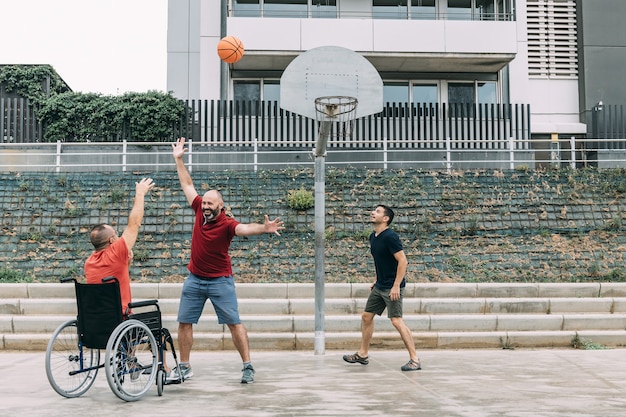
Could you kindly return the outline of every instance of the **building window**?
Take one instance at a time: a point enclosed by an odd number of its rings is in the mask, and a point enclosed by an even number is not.
[[[373,0],[372,7],[372,19],[408,19],[408,9],[407,0]]]
[[[448,103],[450,107],[462,104],[466,105],[481,104],[497,104],[499,100],[498,81],[469,81],[423,80],[421,81],[392,81],[384,82],[383,89],[383,103],[393,106],[394,104],[403,105],[413,103],[417,106],[423,106],[436,105],[442,102]],[[249,79],[247,80],[233,80],[233,101],[254,101],[275,102],[280,106],[280,79]]]
[[[476,88],[477,92],[477,103],[482,104],[495,104],[498,102],[497,97],[497,86],[495,82],[477,82]]]
[[[244,114],[256,114],[260,111],[255,102],[261,101],[274,103],[280,106],[280,85],[279,80],[269,80],[262,79],[258,80],[233,80],[233,101],[238,102],[246,102],[239,107]]]
[[[474,104],[496,104],[498,101],[497,86],[496,82],[477,81],[475,82],[448,82],[448,99],[450,115],[454,117],[462,116],[466,117],[470,116],[474,116]]]
[[[412,102],[416,104],[436,104],[439,102],[438,95],[438,84],[430,84],[414,83],[412,86]]]
[[[261,5],[260,0],[233,0],[232,4],[233,10],[232,12],[234,17],[259,17],[262,15],[261,10]]]
[[[563,78],[577,79],[578,75],[577,42],[576,0],[527,0],[529,77],[534,78],[550,79]]]
[[[450,105],[459,104],[471,104],[475,103],[475,94],[474,83],[469,83],[449,82],[448,85],[448,101]]]
[[[447,11],[446,15],[448,20],[512,20],[511,9],[511,0],[447,0]]]
[[[263,5],[263,16],[268,17],[304,18],[308,18],[308,9],[307,0],[264,0]]]
[[[448,0],[447,9],[447,20],[472,20],[472,0]]]
[[[476,0],[476,15],[478,20],[496,20],[495,0]]]
[[[415,20],[420,19],[429,20],[433,20],[437,19],[436,0],[410,0],[409,14],[409,18]]]
[[[235,101],[256,101],[261,100],[261,93],[260,82],[255,80],[234,80],[233,83],[233,97]]]
[[[405,103],[409,101],[409,91],[407,83],[395,82],[389,83],[384,83],[383,88],[383,103]]]
[[[292,18],[305,18],[309,17],[316,18],[337,18],[337,0],[232,0],[232,10],[231,15],[237,17],[269,17]]]
[[[262,100],[267,101],[275,101],[280,103],[280,84],[279,80],[262,80],[262,86],[263,86],[262,90],[263,94],[262,96]]]
[[[337,18],[337,7],[336,0],[312,0],[311,5],[311,18]]]
[[[371,19],[393,19],[434,20],[439,19],[462,20],[513,20],[512,7],[513,0],[372,0]],[[231,0],[231,5],[230,15],[236,17],[269,17],[292,18],[339,18],[337,0]],[[364,15],[367,19],[371,15]]]

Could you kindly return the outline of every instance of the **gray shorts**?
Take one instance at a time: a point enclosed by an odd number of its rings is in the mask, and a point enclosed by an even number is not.
[[[402,317],[403,313],[403,306],[402,302],[404,293],[404,288],[400,288],[400,298],[397,300],[390,300],[390,290],[381,290],[374,286],[367,300],[365,308],[365,312],[373,313],[380,316],[387,307],[388,318]]]
[[[216,313],[219,324],[240,324],[241,322],[239,315],[237,298],[233,276],[212,278],[206,279],[200,278],[193,274],[189,274],[183,285],[180,301],[177,320],[179,323],[192,324],[197,324],[202,313],[207,299],[210,299]]]

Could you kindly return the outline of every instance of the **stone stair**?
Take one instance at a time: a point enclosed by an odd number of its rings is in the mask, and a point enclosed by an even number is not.
[[[626,283],[517,283],[513,284],[489,283],[412,283],[407,285],[404,306],[404,320],[412,330],[417,348],[503,348],[562,347],[571,346],[574,337],[608,347],[626,346]],[[314,350],[315,286],[311,283],[275,284],[241,284],[237,285],[242,320],[248,328],[251,350]],[[0,350],[19,350],[44,351],[51,334],[63,322],[77,316],[73,284],[20,283],[14,284],[0,284]],[[333,284],[325,285],[325,349],[355,350],[360,342],[360,314],[364,307],[370,284]],[[177,328],[176,316],[182,284],[143,284],[133,284],[133,296],[136,301],[143,299],[158,299],[165,327],[171,330],[175,340]],[[227,326],[219,325],[208,302],[204,314],[194,331],[194,350],[234,350]],[[384,314],[376,319],[372,348],[403,349],[400,337]]]

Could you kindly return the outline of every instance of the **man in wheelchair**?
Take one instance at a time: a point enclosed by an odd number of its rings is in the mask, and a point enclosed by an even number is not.
[[[170,344],[170,354],[177,366],[178,362],[172,338],[168,329],[162,327],[161,314],[157,300],[132,301],[129,269],[132,253],[144,215],[144,201],[146,194],[155,186],[151,178],[142,178],[136,185],[134,201],[124,232],[119,236],[113,227],[107,224],[100,224],[91,229],[90,238],[95,250],[85,262],[84,271],[87,283],[81,283],[75,278],[63,278],[61,282],[74,281],[78,313],[76,319],[67,320],[54,331],[46,350],[46,375],[53,389],[59,394],[68,398],[79,397],[92,386],[99,369],[104,368],[108,383],[115,395],[126,401],[136,401],[146,394],[152,384],[156,382],[158,396],[162,396],[164,384],[184,382],[184,378],[170,380],[167,376],[169,370],[165,362],[166,344]],[[100,349],[105,352],[105,361],[101,362]]]
[[[123,315],[127,313],[128,305],[132,299],[130,283],[129,266],[132,259],[132,249],[135,245],[144,214],[144,204],[145,196],[154,186],[153,180],[149,178],[144,178],[135,184],[136,188],[133,206],[128,218],[128,223],[120,238],[113,227],[107,224],[100,224],[93,227],[90,233],[90,238],[95,250],[85,262],[84,271],[87,283],[92,284],[100,283],[103,278],[112,276],[117,278],[120,288]]]
[[[133,255],[132,249],[136,242],[144,214],[145,196],[154,186],[153,180],[149,178],[144,178],[136,183],[135,195],[132,209],[129,215],[127,225],[120,238],[112,226],[105,224],[99,224],[93,227],[90,233],[90,238],[94,251],[85,262],[84,269],[87,284],[100,284],[105,277],[115,277],[119,283],[123,318],[127,319],[132,312],[128,305],[132,302],[129,268]],[[167,376],[171,372],[163,356],[163,363]],[[139,372],[131,372],[131,378],[137,378]]]

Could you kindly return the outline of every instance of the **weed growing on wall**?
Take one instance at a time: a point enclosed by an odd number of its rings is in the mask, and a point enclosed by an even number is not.
[[[295,210],[302,211],[308,210],[314,206],[314,198],[313,193],[303,188],[296,190],[289,190],[287,198],[288,204],[290,208]]]

